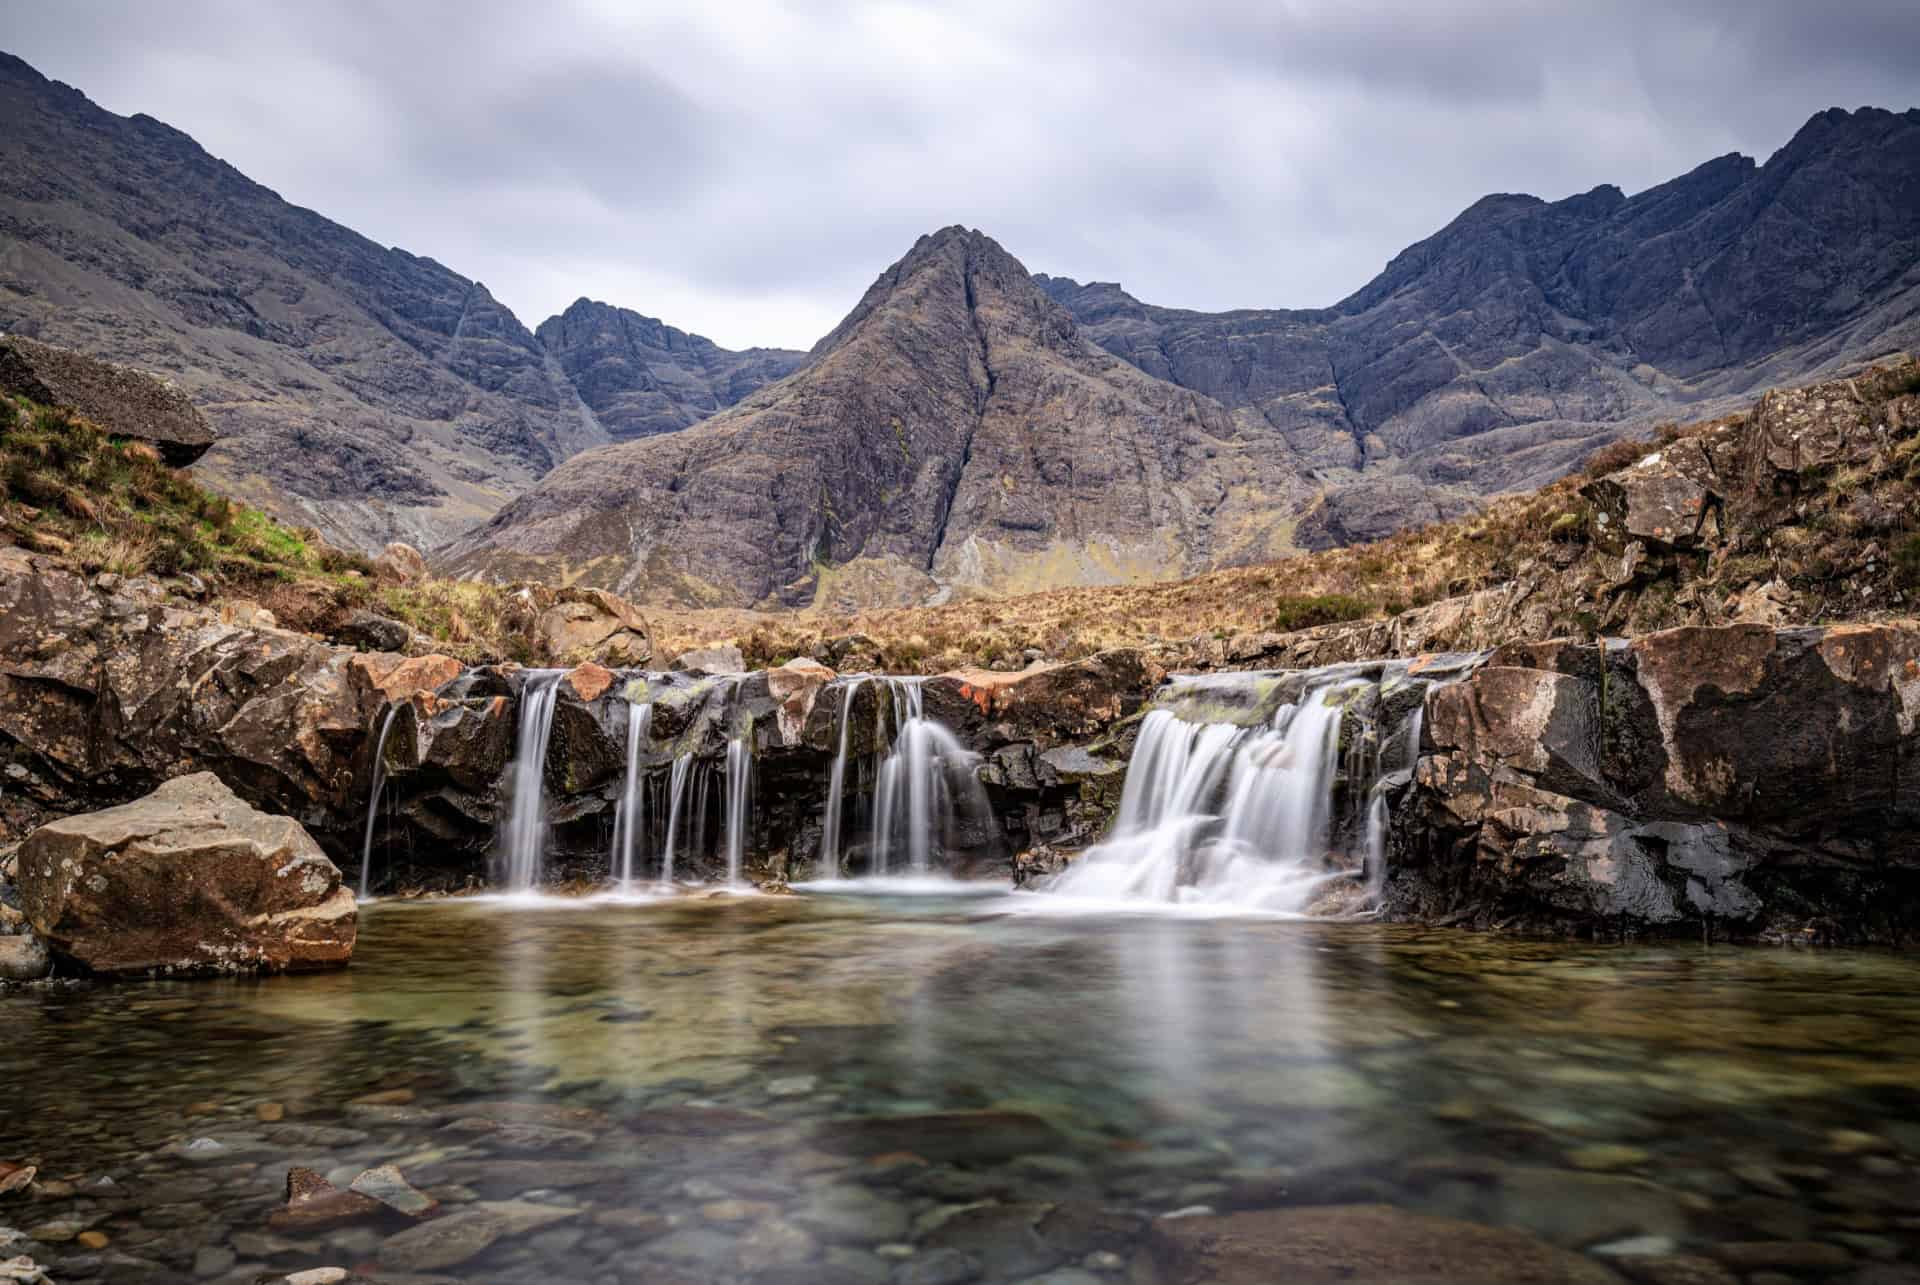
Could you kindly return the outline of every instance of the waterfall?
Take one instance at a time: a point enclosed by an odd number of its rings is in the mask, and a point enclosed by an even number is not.
[[[730,739],[728,743],[726,765],[726,800],[725,837],[728,886],[739,886],[748,829],[753,760],[752,753],[752,733],[750,726],[747,731]]]
[[[362,866],[360,872],[358,896],[362,901],[368,897],[370,889],[370,867],[375,825],[386,777],[384,750],[392,724],[399,708],[398,704],[390,704],[379,730],[372,768],[371,787],[363,840]]]
[[[631,889],[634,872],[635,856],[645,824],[647,797],[646,782],[638,763],[641,750],[649,738],[654,703],[629,704],[628,713],[625,768],[621,795],[616,816],[610,866],[618,871],[619,884],[623,891]]]
[[[840,713],[837,751],[830,770],[819,867],[816,877],[829,880],[839,878],[841,871],[845,777],[852,712],[859,689],[866,680],[864,676],[852,678],[846,689]]]
[[[674,759],[670,770],[668,811],[663,848],[662,868],[660,882],[662,889],[671,890],[676,852],[687,784],[695,760],[691,753],[681,753]]]
[[[535,889],[540,881],[546,826],[544,771],[560,680],[567,670],[528,670],[521,693],[515,755],[511,767],[512,790],[507,838],[507,890],[524,893]]]
[[[1349,666],[1302,676],[1296,699],[1281,702],[1264,718],[1257,717],[1263,690],[1280,688],[1287,680],[1267,674],[1188,682],[1146,715],[1140,726],[1112,835],[1054,879],[1049,891],[1080,898],[1304,911],[1331,880],[1356,876],[1383,883],[1389,802],[1375,720],[1382,693],[1406,677],[1404,667],[1389,668],[1370,679]],[[1347,753],[1342,754],[1342,724],[1351,710]],[[1342,839],[1361,850],[1342,855]],[[1234,697],[1252,707],[1230,710]],[[1344,800],[1346,815],[1336,815],[1336,802]]]
[[[963,822],[984,823],[991,812],[976,775],[977,755],[965,749],[947,727],[925,716],[923,679],[885,679],[894,697],[896,733],[892,749],[881,766],[875,805],[872,874],[898,873],[897,866],[903,861],[907,872],[917,876],[930,872],[934,841],[938,833],[943,848],[955,847],[956,829]]]

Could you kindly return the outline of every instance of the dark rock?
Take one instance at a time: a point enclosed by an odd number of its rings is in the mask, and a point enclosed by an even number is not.
[[[156,448],[165,464],[182,468],[198,460],[216,440],[213,432],[185,393],[149,374],[15,335],[0,335],[0,391],[76,413],[116,436],[144,442]]]
[[[1051,1152],[1063,1144],[1059,1132],[1042,1118],[1026,1113],[982,1110],[902,1116],[846,1117],[824,1123],[815,1134],[815,1143],[827,1151],[859,1156],[912,1152],[930,1160],[964,1164],[986,1164],[1026,1154]]]
[[[339,872],[295,820],[256,812],[208,772],[169,781],[140,802],[47,824],[28,836],[20,853],[20,889],[25,908],[37,931],[57,953],[91,971],[108,974],[189,973],[301,970],[343,966],[352,955],[357,919],[354,895],[341,884]]]
[[[365,650],[385,652],[400,652],[406,648],[412,636],[412,630],[404,623],[363,610],[354,610],[343,622],[332,629],[331,634],[337,642]]]

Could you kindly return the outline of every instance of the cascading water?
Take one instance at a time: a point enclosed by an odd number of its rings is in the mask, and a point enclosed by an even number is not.
[[[672,761],[669,779],[668,812],[664,839],[660,884],[663,889],[671,889],[677,846],[680,840],[688,783],[694,764],[692,753],[682,753]]]
[[[512,788],[506,844],[506,886],[510,892],[533,891],[540,881],[546,836],[545,765],[559,683],[567,670],[528,670],[521,693],[515,755],[511,766]]]
[[[393,722],[399,708],[398,704],[389,706],[378,734],[372,768],[371,787],[363,840],[363,849],[358,892],[359,899],[364,900],[369,896],[371,856],[376,819],[379,813],[382,793],[386,779],[384,751]]]
[[[750,725],[745,733],[731,738],[728,743],[726,766],[726,799],[725,838],[728,886],[740,885],[748,827],[752,779],[752,734]]]
[[[943,850],[957,847],[957,831],[970,823],[984,834],[990,808],[976,775],[977,755],[965,749],[947,727],[925,716],[923,679],[885,679],[893,695],[896,731],[892,749],[881,767],[875,803],[872,872],[877,875],[897,874],[899,865],[915,876],[929,873],[936,836]]]
[[[639,767],[640,754],[649,737],[653,705],[650,701],[628,705],[628,716],[625,767],[621,796],[616,817],[610,864],[617,870],[620,887],[624,890],[632,888],[636,852],[644,832],[647,800],[646,779]]]
[[[1375,722],[1383,694],[1406,677],[1405,666],[1375,666],[1372,674],[1345,667],[1298,676],[1298,698],[1281,702],[1265,719],[1232,716],[1212,707],[1239,699],[1259,707],[1260,693],[1287,681],[1269,674],[1190,680],[1142,720],[1111,839],[1090,850],[1050,883],[1051,893],[1105,901],[1140,901],[1301,912],[1314,902],[1331,880],[1360,877],[1375,896],[1384,878],[1389,799]],[[1410,764],[1418,745],[1417,706],[1409,717],[1412,741],[1399,755]],[[1341,753],[1342,723],[1354,711],[1346,756]],[[1343,836],[1353,846],[1340,852]]]
[[[864,676],[856,676],[850,680],[844,696],[839,723],[837,751],[830,770],[820,858],[820,878],[837,879],[841,870],[843,825],[845,812],[845,781],[852,710],[859,691],[866,680]]]

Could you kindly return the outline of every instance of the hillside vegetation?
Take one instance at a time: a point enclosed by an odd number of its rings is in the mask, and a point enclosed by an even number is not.
[[[1176,668],[1270,661],[1282,638],[1416,621],[1405,648],[1490,645],[1507,635],[1591,637],[1745,618],[1786,625],[1907,615],[1920,588],[1920,363],[1904,358],[1848,379],[1770,394],[1748,411],[1604,447],[1576,474],[1532,493],[1498,499],[1482,513],[1361,545],[1154,584],[1064,589],[1016,597],[958,599],[939,606],[856,612],[644,609],[657,666],[691,646],[732,642],[757,666],[810,654],[838,667],[925,673],[960,667],[1018,668],[1035,659],[1068,659],[1118,645],[1145,646]],[[370,612],[412,631],[406,651],[441,650],[471,661],[549,661],[528,622],[528,600],[551,601],[555,591],[425,577],[390,584],[368,560],[203,487],[141,443],[116,439],[81,417],[18,400],[0,400],[0,537],[95,572],[174,578],[189,596],[269,609],[280,625],[357,643],[353,624]],[[1499,588],[1515,603],[1494,625],[1456,605]],[[1390,646],[1393,635],[1367,634],[1369,645]]]

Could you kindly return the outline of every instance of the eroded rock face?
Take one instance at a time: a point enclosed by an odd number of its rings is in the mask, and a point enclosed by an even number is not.
[[[135,803],[49,823],[28,836],[20,849],[18,882],[24,908],[37,933],[57,954],[94,973],[111,974],[280,972],[343,966],[350,960],[358,921],[353,893],[341,885],[340,872],[296,821],[252,809],[208,771],[173,779]]]
[[[1842,935],[1886,939],[1905,935],[1920,880],[1920,736],[1920,627],[1910,623],[1777,631],[1760,625],[1675,629],[1612,646],[1553,643],[1503,647],[1464,680],[1430,693],[1415,792],[1396,823],[1397,860],[1387,899],[1399,914],[1427,920],[1456,917],[1470,922],[1666,930],[1697,924],[1737,933]]]
[[[0,547],[0,756],[8,765],[9,788],[0,795],[0,836],[15,837],[56,816],[126,802],[187,771],[213,770],[251,804],[295,818],[340,853],[353,850],[371,728],[384,704],[441,686],[461,671],[448,657],[358,653],[280,629],[224,624],[213,611],[183,604],[150,578],[125,579],[105,588],[42,556]]]

